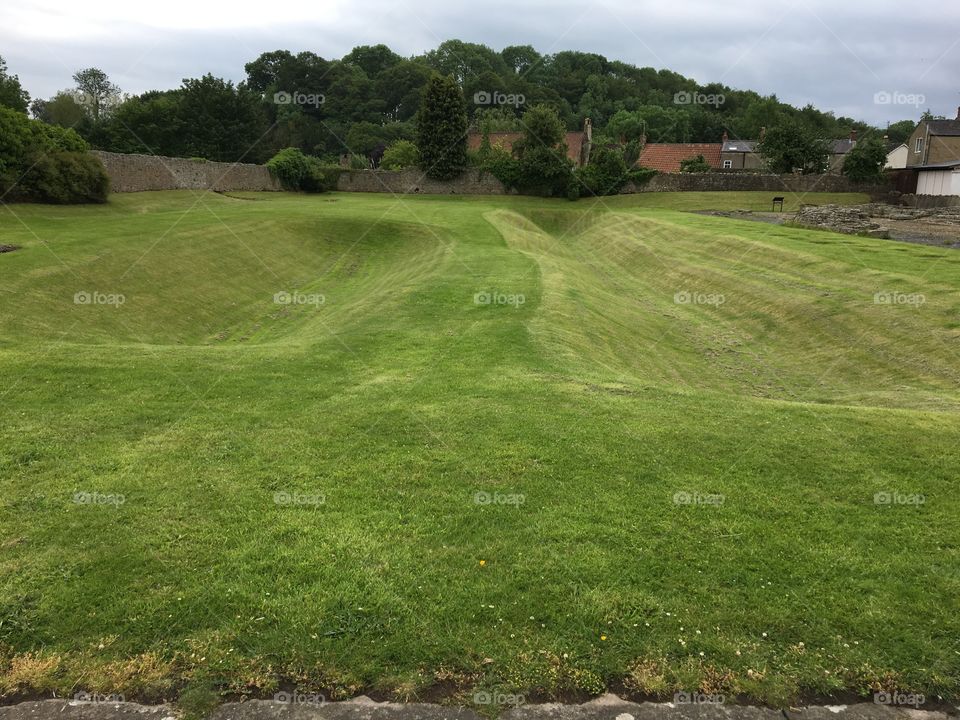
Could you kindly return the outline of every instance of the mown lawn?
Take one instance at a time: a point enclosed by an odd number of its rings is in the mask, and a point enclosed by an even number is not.
[[[327,694],[470,700],[476,688],[559,698],[614,689],[657,696],[700,689],[777,704],[805,696],[895,688],[960,700],[960,497],[960,254],[953,251],[696,215],[677,210],[765,208],[770,194],[656,194],[574,203],[530,199],[263,194],[230,197],[181,192],[116,195],[103,207],[0,207],[0,243],[23,246],[0,257],[0,693],[9,697],[88,690],[198,705],[224,694],[272,695],[280,686]],[[860,196],[810,196],[804,202],[860,202]],[[284,291],[302,302],[278,305],[273,296]]]

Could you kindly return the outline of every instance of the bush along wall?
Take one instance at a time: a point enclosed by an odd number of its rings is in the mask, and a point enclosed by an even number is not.
[[[306,155],[297,148],[286,148],[278,153],[266,163],[267,168],[279,181],[284,190],[299,191],[315,193],[336,190],[340,174],[344,172],[343,168],[324,165],[318,158]]]
[[[109,189],[109,179],[103,166],[98,159],[89,154],[87,143],[74,131],[27,118],[24,114],[14,110],[0,107],[0,192],[7,200],[47,202],[64,204],[77,203],[106,202]]]

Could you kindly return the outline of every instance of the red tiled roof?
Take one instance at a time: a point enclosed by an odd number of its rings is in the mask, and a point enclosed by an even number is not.
[[[648,143],[641,152],[636,164],[665,173],[675,173],[680,172],[680,162],[701,155],[712,168],[720,168],[722,143]]]
[[[489,137],[491,147],[495,148],[499,147],[511,153],[513,144],[523,136],[521,132],[490,132]],[[572,131],[566,133],[565,140],[568,149],[567,157],[579,165],[584,134],[582,131]],[[468,149],[472,151],[479,150],[482,140],[482,133],[470,132],[468,136]],[[719,152],[718,154],[718,167],[719,165]]]

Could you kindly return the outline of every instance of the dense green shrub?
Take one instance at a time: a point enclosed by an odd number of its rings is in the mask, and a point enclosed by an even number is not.
[[[643,186],[650,182],[655,175],[657,175],[658,171],[654,169],[643,167],[634,167],[628,173],[627,180],[637,186]]]
[[[600,147],[592,155],[590,163],[576,172],[580,187],[579,193],[597,196],[614,195],[618,193],[628,179],[628,168],[621,150],[612,148]]]
[[[309,156],[307,157],[308,167],[308,173],[302,182],[301,189],[307,192],[319,193],[332,191],[337,189],[337,182],[340,174],[346,170],[338,166],[324,164],[319,159]]]
[[[316,192],[325,192],[336,189],[337,179],[342,171],[341,167],[325,165],[316,157],[308,156],[296,148],[286,148],[278,153],[265,164],[269,170],[280,182],[284,189],[293,191]]]
[[[101,162],[95,157],[86,152],[74,152],[54,151],[41,154],[35,158],[23,176],[15,191],[18,196],[22,193],[23,197],[40,201],[61,204],[86,203],[101,203],[106,202],[109,189],[109,179]]]
[[[400,170],[418,165],[419,159],[419,155],[416,145],[412,142],[408,140],[400,140],[395,143],[386,149],[381,161],[380,167],[386,170]]]
[[[478,168],[491,174],[495,177],[509,190],[518,189],[521,173],[519,161],[510,153],[498,147],[482,150],[476,154],[476,164]]]
[[[87,153],[88,145],[75,131],[28,118],[23,114],[7,108],[0,108],[0,191],[12,199],[62,203],[105,202],[110,182],[100,161]]]
[[[817,133],[808,127],[795,120],[785,120],[770,129],[757,145],[757,149],[769,169],[775,173],[784,174],[798,171],[804,174],[817,174],[825,172],[829,164],[829,150],[825,141],[817,137]]]
[[[300,190],[303,182],[309,172],[307,157],[302,151],[296,148],[285,148],[277,153],[274,157],[267,161],[266,165],[269,170],[279,181],[282,187],[287,190]]]
[[[540,104],[526,111],[523,117],[524,136],[513,145],[519,163],[516,187],[523,194],[546,196],[570,196],[571,181],[575,180],[572,163],[567,156],[567,147],[564,141],[565,130],[555,108]]]
[[[685,159],[680,161],[680,173],[706,173],[712,171],[711,167],[702,154],[700,154],[695,157]]]
[[[842,173],[854,181],[863,182],[879,181],[883,175],[883,171],[887,158],[887,152],[884,143],[874,137],[860,142],[847,154],[843,164]]]

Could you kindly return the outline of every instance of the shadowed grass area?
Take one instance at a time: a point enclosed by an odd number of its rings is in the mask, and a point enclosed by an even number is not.
[[[0,387],[0,692],[7,695],[84,690],[148,699],[213,692],[268,695],[285,686],[342,697],[362,690],[406,699],[439,695],[468,701],[476,687],[557,697],[612,688],[663,695],[700,689],[777,703],[805,695],[894,688],[958,699],[958,540],[960,255],[946,250],[679,213],[717,205],[713,194],[664,194],[572,203],[525,198],[251,195],[228,197],[183,192],[114,196],[105,208],[0,207],[3,241],[23,248],[1,256]],[[758,204],[767,194],[733,194],[724,209]]]

